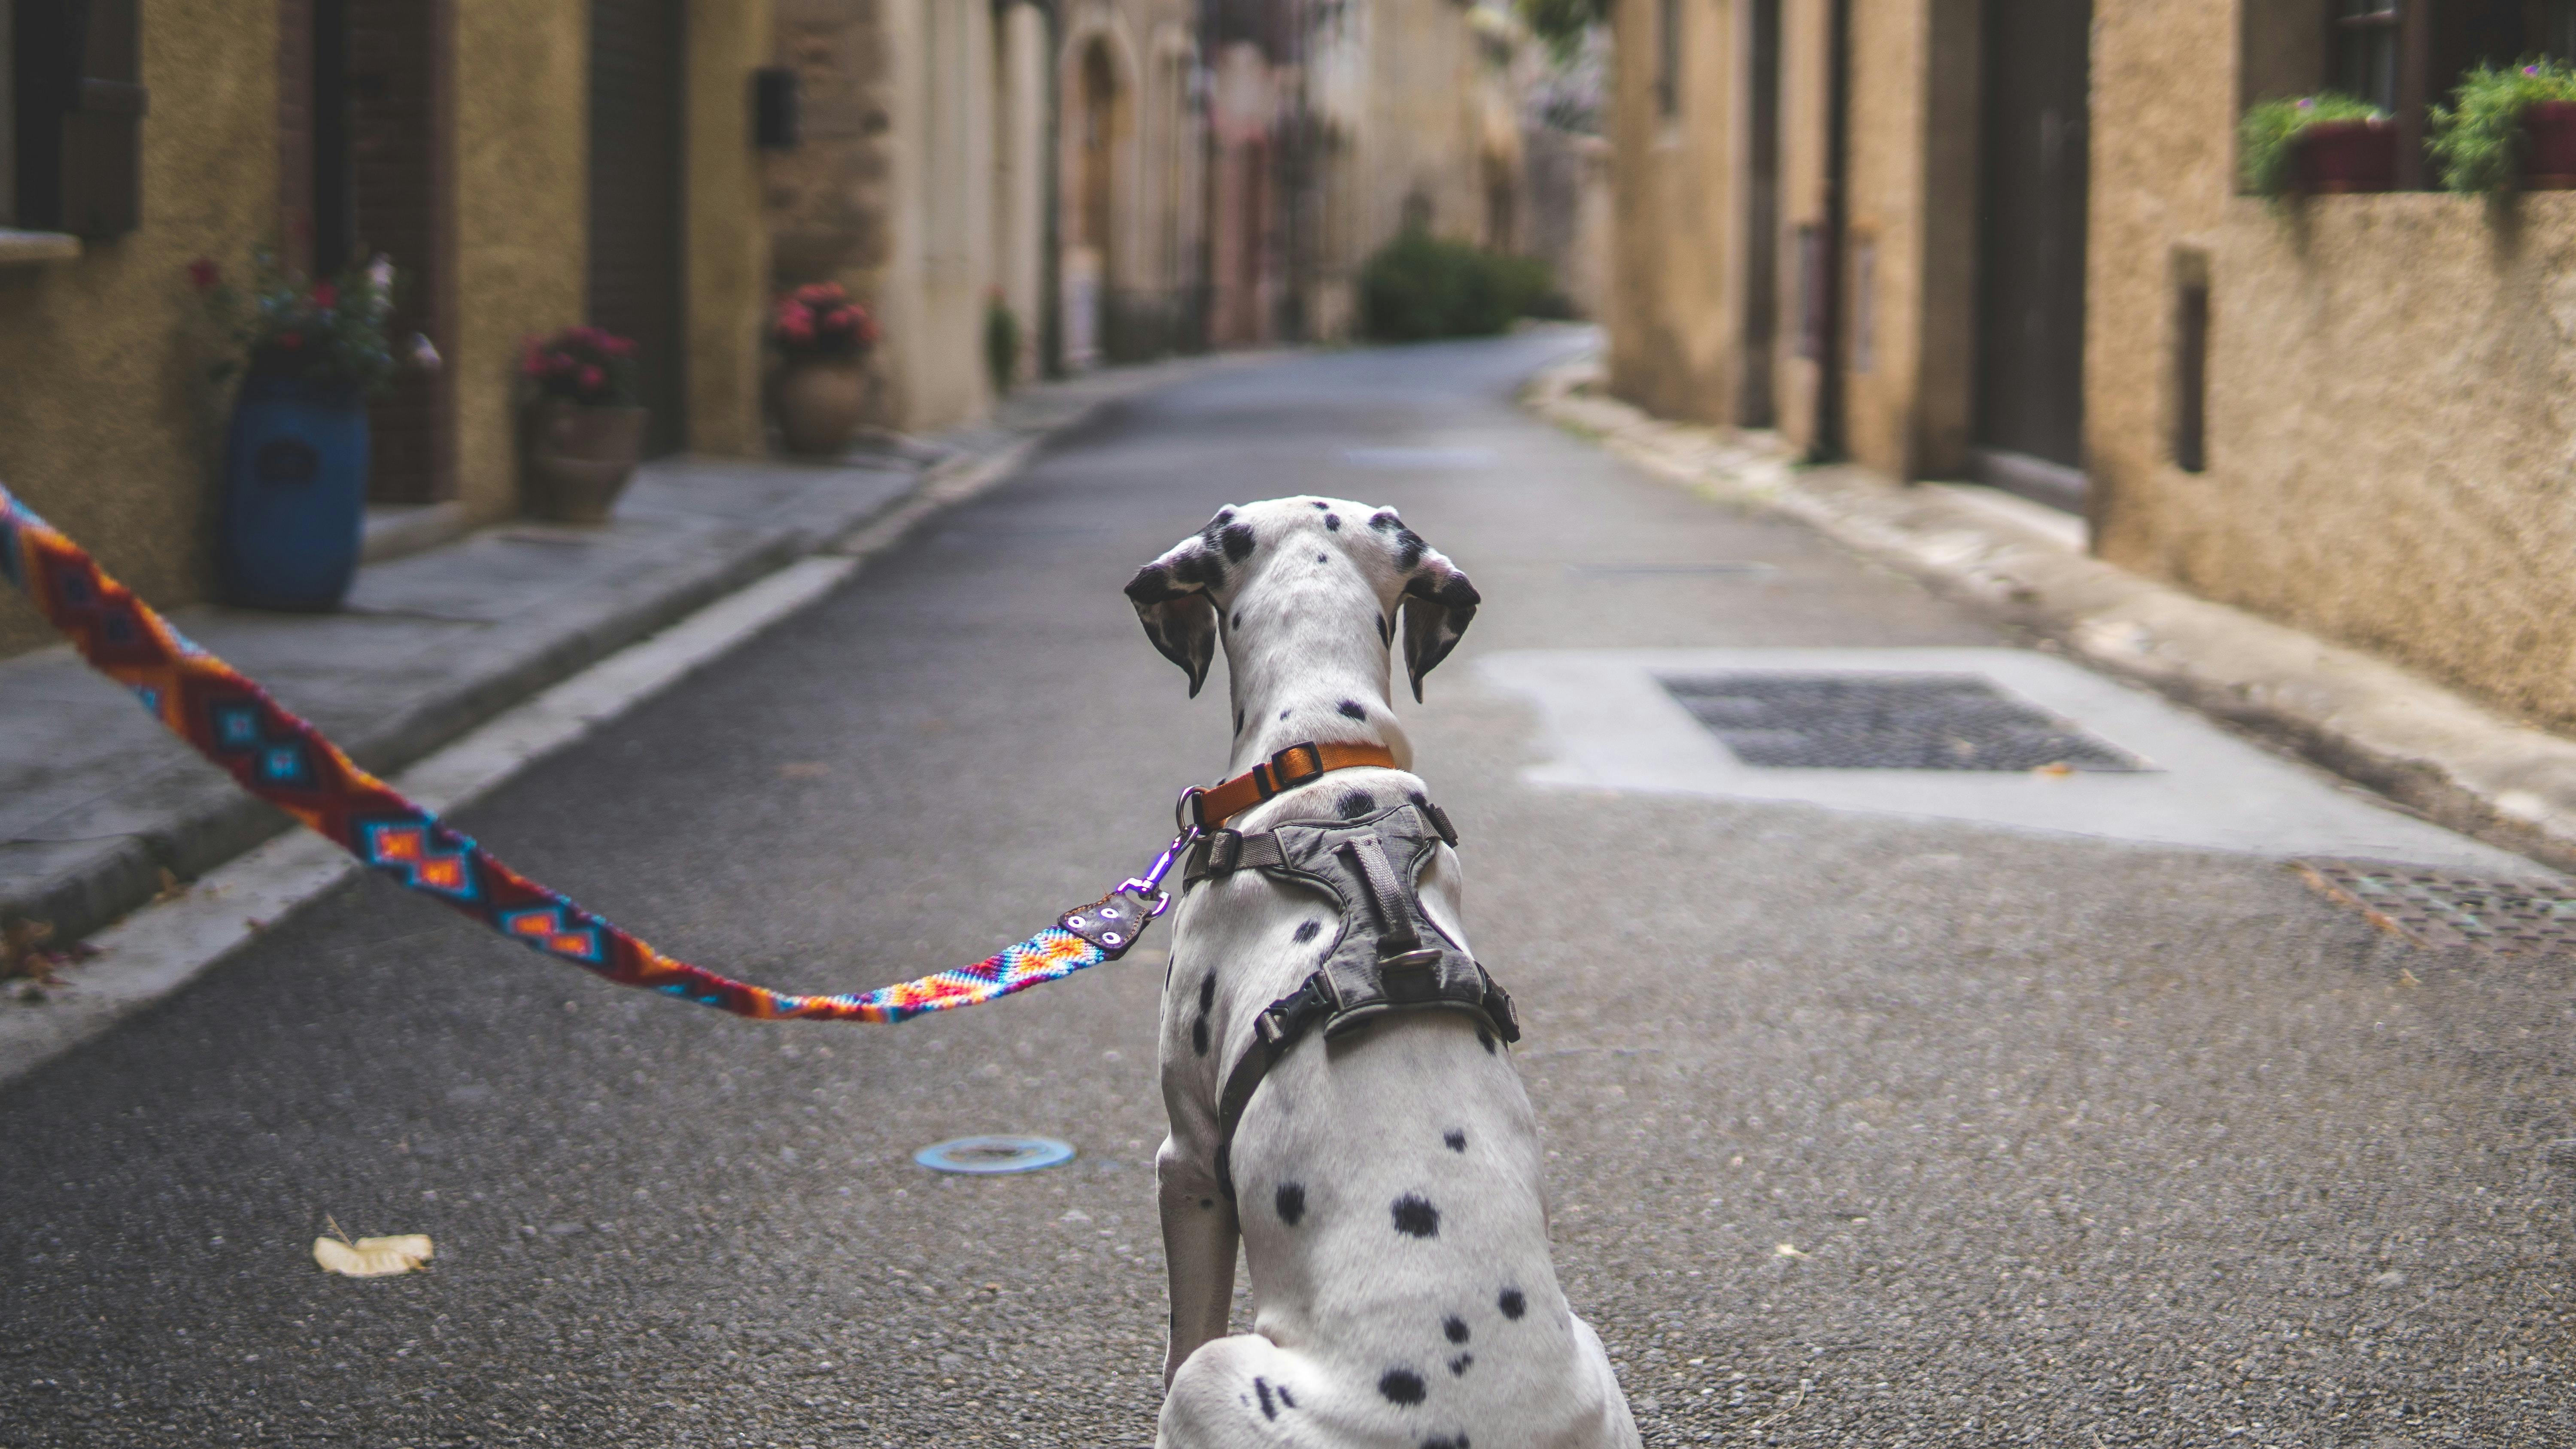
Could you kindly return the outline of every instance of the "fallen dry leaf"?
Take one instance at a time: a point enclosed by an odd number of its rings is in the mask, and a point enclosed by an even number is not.
[[[2035,768],[2033,773],[2041,776],[2053,778],[2062,778],[2070,776],[2075,773],[2074,766],[2064,761],[2056,761]]]
[[[426,1234],[361,1238],[352,1243],[333,1237],[319,1237],[314,1241],[313,1255],[318,1265],[327,1271],[351,1277],[388,1276],[412,1271],[425,1265],[433,1255],[432,1241]]]
[[[1775,1255],[1784,1257],[1799,1258],[1803,1259],[1812,1256],[1797,1248],[1792,1244],[1784,1242],[1776,1245],[1775,1250]]]
[[[170,869],[163,867],[158,870],[159,887],[152,898],[153,904],[165,904],[184,897],[190,889],[188,885],[180,881]]]
[[[2410,989],[2420,987],[2423,983],[2408,969],[2401,968],[2401,974],[2399,980],[2399,985]]]
[[[24,978],[42,985],[62,985],[57,973],[61,967],[99,956],[100,949],[86,942],[74,942],[61,948],[49,949],[45,945],[55,933],[51,922],[18,918],[0,922],[0,979]]]

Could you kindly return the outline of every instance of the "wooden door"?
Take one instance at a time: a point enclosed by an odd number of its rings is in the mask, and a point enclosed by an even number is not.
[[[588,322],[637,341],[641,401],[653,411],[645,448],[653,455],[674,452],[686,445],[682,113],[685,100],[680,0],[592,0],[591,7]]]
[[[2091,0],[1986,0],[1981,158],[1975,442],[2009,469],[2032,462],[2080,490]]]

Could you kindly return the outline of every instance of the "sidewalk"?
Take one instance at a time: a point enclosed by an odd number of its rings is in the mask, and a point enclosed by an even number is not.
[[[1656,474],[1718,501],[1788,514],[1845,545],[1982,605],[2039,636],[2039,648],[2065,652],[2108,672],[2128,676],[2360,783],[2432,822],[2566,870],[2576,870],[2576,742],[2529,726],[2388,662],[2118,568],[2088,555],[2084,521],[1992,489],[1963,484],[1899,485],[1858,466],[1797,466],[1771,436],[1660,420],[1602,393],[1599,358],[1587,355],[1539,373],[1522,394],[1527,408]]]
[[[178,628],[268,687],[284,705],[313,720],[368,770],[389,775],[598,660],[803,557],[833,548],[914,500],[945,498],[1010,470],[1027,447],[1107,404],[1199,371],[1256,360],[1249,353],[1106,371],[1021,389],[986,422],[929,440],[899,439],[863,447],[834,465],[676,457],[646,464],[604,528],[509,522],[415,554],[366,564],[342,613],[286,616],[200,605],[173,612]],[[289,827],[287,817],[239,790],[61,645],[0,662],[0,919],[50,923],[55,944],[74,942],[151,900],[169,879],[188,881]]]

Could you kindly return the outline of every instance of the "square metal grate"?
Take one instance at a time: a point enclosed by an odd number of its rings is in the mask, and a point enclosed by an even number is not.
[[[2497,882],[2430,869],[2337,859],[2308,859],[2294,864],[2311,886],[2332,899],[2355,908],[2376,925],[2421,947],[2470,946],[2505,955],[2535,955],[2576,950],[2576,899],[2563,890],[2523,883]]]
[[[2086,772],[2134,772],[2150,768],[2145,763],[1971,674],[1749,672],[1661,678],[1662,686],[1745,765],[1775,768],[1890,769],[2018,772],[2059,765]]]

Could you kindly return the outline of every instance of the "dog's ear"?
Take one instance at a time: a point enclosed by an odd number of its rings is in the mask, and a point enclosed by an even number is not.
[[[1472,620],[1481,601],[1480,594],[1463,572],[1409,530],[1399,531],[1399,559],[1414,554],[1403,589],[1402,630],[1405,664],[1415,699],[1422,700],[1422,678],[1449,655]]]
[[[1139,570],[1125,589],[1153,646],[1188,675],[1190,697],[1198,694],[1211,667],[1218,631],[1217,611],[1206,590],[1224,580],[1224,563],[1219,550],[1202,537],[1192,537]]]

